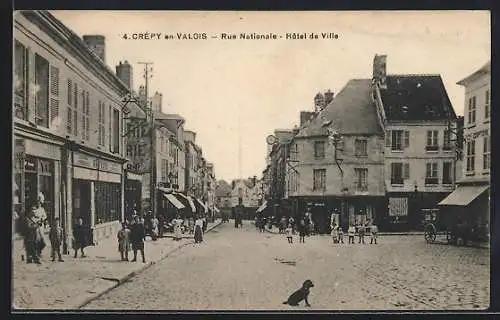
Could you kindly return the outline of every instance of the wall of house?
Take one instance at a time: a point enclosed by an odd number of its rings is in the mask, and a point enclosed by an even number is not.
[[[455,168],[455,164],[456,154],[453,145],[451,149],[447,150],[443,150],[444,138],[444,132],[447,126],[444,122],[421,122],[417,123],[395,123],[387,125],[387,133],[390,135],[393,130],[401,130],[409,132],[409,145],[401,151],[397,150],[392,150],[388,140],[386,140],[385,153],[385,182],[388,192],[413,192],[416,185],[418,190],[424,192],[451,192],[454,188],[453,183],[449,184],[443,184],[443,163],[447,162],[452,164],[452,168]],[[409,177],[404,179],[404,183],[395,185],[391,184],[391,163],[401,163],[409,165]],[[426,163],[431,162],[438,164],[438,184],[426,185],[425,181],[426,173]],[[427,139],[427,131],[434,131],[438,131],[438,145],[439,147],[437,151],[426,151]]]
[[[20,14],[17,14],[15,21],[14,38],[30,50],[30,62],[34,62],[34,55],[37,54],[49,62],[49,68],[54,67],[58,69],[58,76],[52,76],[49,80],[49,88],[51,82],[58,82],[58,94],[49,93],[49,100],[53,101],[49,108],[49,124],[48,129],[39,124],[38,129],[52,133],[62,137],[68,136],[78,142],[101,151],[110,153],[114,137],[109,129],[111,124],[109,114],[110,107],[112,112],[116,110],[119,114],[118,124],[121,132],[122,121],[121,102],[122,97],[118,90],[113,90],[111,85],[103,81],[94,74],[70,52],[60,45],[50,36]],[[99,100],[105,105],[104,130],[103,144],[99,144]],[[88,93],[88,110],[84,128],[82,119],[84,115],[82,91]],[[75,83],[77,88],[77,131],[74,130],[74,95]],[[34,104],[30,104],[29,120],[36,124]],[[118,136],[120,152],[112,152],[123,155],[123,140]],[[34,68],[30,68],[32,72],[27,81],[34,81]],[[69,106],[72,110],[71,126],[68,121]],[[34,95],[30,93],[29,101],[34,102]],[[70,94],[68,80],[72,85]],[[14,118],[17,122],[20,118]]]
[[[465,91],[464,122],[464,137],[466,141],[475,140],[474,171],[467,170],[467,143],[464,143],[463,179],[464,181],[473,180],[483,180],[488,181],[490,178],[490,170],[483,167],[483,162],[484,154],[483,154],[485,139],[491,137],[490,128],[490,122],[491,112],[486,114],[485,110],[486,98],[486,91],[490,91],[490,111],[491,109],[491,74],[486,74],[471,82],[466,86]],[[476,118],[474,123],[469,123],[468,119],[469,107],[469,99],[476,96]]]
[[[338,167],[334,159],[334,148],[327,143],[325,146],[325,157],[322,159],[316,159],[314,149],[315,141],[323,141],[327,142],[325,138],[296,139],[294,143],[297,143],[297,163],[290,163],[298,172],[296,179],[298,185],[297,191],[289,190],[288,195],[292,197],[294,196],[347,195],[364,195],[383,196],[385,192],[383,180],[383,153],[382,153],[384,142],[383,138],[376,136],[344,136],[344,151],[338,153],[338,158],[342,159],[341,167],[344,173],[342,178]],[[313,169],[326,169],[326,190],[313,190],[314,183],[313,174]],[[355,172],[355,168],[364,168],[368,169],[367,182],[367,191],[359,191],[355,186],[356,177]],[[356,139],[367,139],[367,156],[355,156],[355,143]],[[295,170],[287,170],[287,175],[293,175]],[[287,180],[294,179],[289,176]],[[346,192],[341,189],[348,188]]]

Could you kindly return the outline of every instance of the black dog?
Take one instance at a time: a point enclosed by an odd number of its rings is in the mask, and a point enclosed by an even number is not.
[[[305,305],[309,307],[310,307],[310,305],[308,301],[308,296],[310,292],[310,288],[314,287],[314,285],[311,280],[307,280],[303,283],[302,287],[289,296],[288,300],[283,302],[283,304],[287,304],[291,306],[298,306],[299,303],[303,300],[305,301]]]

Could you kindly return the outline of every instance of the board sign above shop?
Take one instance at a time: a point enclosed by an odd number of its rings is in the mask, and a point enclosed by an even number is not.
[[[122,168],[120,164],[107,160],[102,159],[92,156],[77,152],[75,152],[73,160],[75,166],[102,171],[115,173],[122,174]]]

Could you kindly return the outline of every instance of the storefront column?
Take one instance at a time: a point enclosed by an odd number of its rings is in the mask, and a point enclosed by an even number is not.
[[[53,202],[54,218],[59,218],[61,221],[61,213],[60,209],[61,199],[61,183],[62,179],[61,174],[60,161],[54,161],[54,169],[53,176],[54,174],[53,183],[53,188],[54,186],[53,193]]]
[[[69,254],[69,250],[71,249],[71,245],[73,229],[73,199],[72,195],[73,185],[72,183],[73,175],[72,152],[66,149],[63,153],[62,164],[62,168],[64,168],[64,177],[63,175],[64,183],[62,192],[64,199],[64,212],[63,210],[64,218],[65,241],[63,249],[65,254]]]
[[[123,164],[122,166],[121,185],[120,191],[121,195],[121,216],[120,214],[121,220],[119,221],[125,221],[125,186],[127,179],[127,171],[125,168],[126,164]]]
[[[95,183],[94,181],[90,181],[90,202],[91,222],[90,226],[91,230],[93,227],[94,229],[96,216],[95,203]]]

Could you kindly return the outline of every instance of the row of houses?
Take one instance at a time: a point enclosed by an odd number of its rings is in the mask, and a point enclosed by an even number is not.
[[[480,84],[469,84],[469,77],[458,83],[467,86],[465,119],[456,115],[439,74],[418,74],[386,75],[386,55],[375,55],[373,62],[373,77],[369,79],[352,79],[335,95],[329,91],[324,94],[319,93],[314,100],[316,110],[300,112],[300,125],[291,130],[278,130],[268,139],[269,149],[267,166],[263,172],[264,190],[267,208],[274,214],[289,214],[298,215],[309,209],[320,231],[327,232],[333,210],[338,209],[339,214],[333,217],[342,225],[367,220],[373,220],[384,229],[408,229],[417,228],[422,219],[421,209],[435,208],[441,205],[451,205],[448,196],[455,197],[455,192],[470,193],[469,202],[463,200],[460,206],[468,205],[480,196],[478,192],[484,197],[488,184],[474,191],[457,188],[461,182],[479,176],[483,182],[489,181],[490,160],[489,95],[489,64],[482,68]],[[488,215],[483,207],[478,223],[484,225]]]
[[[244,206],[244,218],[249,219],[253,219],[257,209],[263,204],[263,181],[255,176],[245,179],[233,179],[230,184],[223,180],[218,181],[215,192],[216,200],[216,206],[222,211],[229,213],[237,206]]]
[[[123,63],[116,67],[116,73],[105,64],[105,44],[103,36],[78,36],[47,11],[21,11],[14,14],[13,171],[13,209],[21,215],[41,200],[49,219],[60,218],[67,241],[71,239],[73,220],[80,216],[90,228],[94,243],[110,235],[115,235],[122,221],[134,205],[138,210],[151,208],[150,172],[154,172],[157,183],[154,187],[159,199],[167,199],[168,188],[185,197],[193,196],[204,209],[214,208],[213,186],[215,182],[214,166],[205,159],[195,140],[195,133],[183,129],[185,121],[181,116],[161,113],[161,98],[153,97],[151,108],[143,100],[149,101],[140,90],[136,99],[132,84],[132,70]],[[143,125],[150,109],[154,109],[156,122],[154,126]],[[156,170],[151,170],[151,156],[156,157]],[[155,139],[145,139],[151,131],[154,127]],[[156,153],[150,152],[151,141],[156,144]]]

